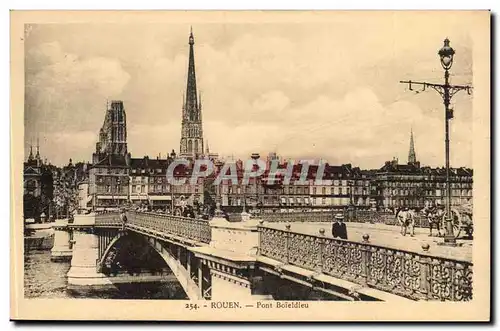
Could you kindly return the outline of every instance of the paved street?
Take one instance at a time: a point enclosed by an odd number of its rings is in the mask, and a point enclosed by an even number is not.
[[[400,227],[382,224],[354,223],[347,223],[348,240],[362,242],[362,236],[368,233],[370,243],[396,249],[417,252],[423,252],[422,244],[428,243],[430,247],[428,253],[433,255],[450,258],[457,258],[472,261],[472,240],[466,239],[460,239],[456,241],[463,246],[457,247],[438,246],[438,242],[442,242],[444,238],[432,237],[428,236],[429,232],[429,228],[415,228],[415,236],[411,237],[410,235],[402,236],[400,232]],[[331,238],[331,227],[332,223],[304,223],[299,223],[265,223],[266,226],[284,230],[286,224],[291,224],[291,231],[300,233],[318,235],[321,228],[325,229],[325,235]]]

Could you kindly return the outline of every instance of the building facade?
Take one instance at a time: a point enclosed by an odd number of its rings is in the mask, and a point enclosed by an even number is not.
[[[216,188],[216,200],[220,202],[222,208],[227,211],[236,211],[248,208],[291,210],[318,209],[343,209],[352,204],[368,209],[371,205],[370,178],[358,168],[354,168],[349,164],[338,166],[326,164],[323,170],[317,165],[309,165],[305,178],[301,178],[303,164],[295,164],[291,167],[290,180],[285,180],[285,174],[289,166],[287,161],[279,161],[278,170],[282,172],[272,175],[269,170],[271,160],[267,159],[266,170],[261,176],[249,178],[246,184],[244,184],[244,166],[242,160],[234,161],[234,167],[237,172],[237,182],[225,178]],[[321,178],[315,178],[319,171],[324,171]],[[274,181],[269,180],[274,177]]]
[[[33,149],[30,145],[30,153],[23,165],[23,211],[24,219],[33,219],[36,221],[43,221],[49,218],[52,213],[52,204],[54,191],[53,176],[52,171],[54,167],[43,161],[40,152],[39,144],[37,144],[37,148],[36,155],[33,155]]]
[[[129,188],[129,170],[131,163],[131,156],[127,148],[127,137],[126,114],[123,102],[119,100],[113,100],[106,110],[104,121],[99,133],[99,140],[96,144],[96,150],[92,157],[92,163],[89,172],[89,194],[92,198],[92,207],[96,209],[104,209],[117,207],[128,202]]]
[[[379,170],[371,171],[371,188],[372,196],[379,208],[395,208],[408,207],[420,209],[431,203],[444,205],[447,194],[446,191],[446,171],[444,167],[440,168],[422,167],[417,160],[415,150],[413,132],[411,132],[410,145],[407,164],[400,164],[396,158],[391,161],[387,161]],[[457,206],[467,204],[472,202],[473,186],[473,170],[465,167],[450,169],[450,181],[452,193],[451,202],[453,206]]]

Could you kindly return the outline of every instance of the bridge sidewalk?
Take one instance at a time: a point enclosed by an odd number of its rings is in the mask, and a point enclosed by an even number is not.
[[[463,246],[457,247],[450,247],[437,245],[444,240],[439,237],[428,237],[429,229],[423,228],[415,228],[415,236],[411,237],[410,235],[402,236],[400,232],[400,227],[382,224],[358,223],[346,223],[349,241],[362,242],[364,233],[370,235],[369,242],[372,244],[400,250],[404,250],[419,253],[424,253],[422,246],[425,243],[429,244],[430,248],[426,254],[440,257],[458,259],[468,261],[472,261],[472,240],[462,239],[456,241]],[[331,223],[309,222],[311,223],[296,222],[298,223],[287,223],[291,225],[291,232],[313,235],[318,235],[321,228],[325,229],[325,236],[331,238]],[[286,223],[264,223],[264,226],[284,230]]]

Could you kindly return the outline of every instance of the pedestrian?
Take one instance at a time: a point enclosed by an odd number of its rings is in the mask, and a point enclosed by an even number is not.
[[[120,217],[122,224],[122,231],[126,230],[125,229],[125,226],[127,221],[127,217],[125,212],[126,211],[122,209],[120,216]]]
[[[344,222],[344,215],[341,213],[339,213],[335,215],[335,221],[332,226],[332,235],[334,238],[338,238],[347,240],[348,239],[346,225]]]

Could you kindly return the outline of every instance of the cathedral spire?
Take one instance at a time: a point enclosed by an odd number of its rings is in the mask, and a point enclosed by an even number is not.
[[[195,64],[194,55],[194,35],[191,27],[189,38],[189,54],[188,63],[187,84],[185,96],[183,94],[182,124],[180,147],[180,155],[183,157],[197,157],[197,155],[202,155],[204,150],[201,108],[201,93],[200,95],[200,99],[198,99],[198,92],[196,84]]]
[[[188,75],[187,79],[186,102],[186,111],[187,109],[189,119],[193,120],[196,118],[196,114],[198,110],[197,94],[196,81],[195,67],[194,54],[194,37],[192,31],[192,27],[189,38],[189,43],[190,47],[189,54]]]
[[[414,164],[417,162],[416,157],[415,149],[414,147],[414,143],[413,132],[411,128],[411,130],[410,145],[408,157],[408,164]]]

